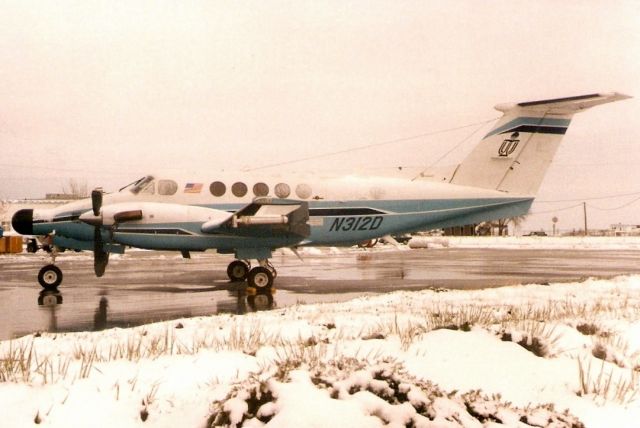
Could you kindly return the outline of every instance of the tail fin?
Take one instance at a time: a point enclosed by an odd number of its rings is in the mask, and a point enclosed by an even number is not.
[[[617,93],[606,93],[520,103],[500,104],[494,108],[505,113],[495,126],[458,167],[451,178],[451,183],[484,188],[526,195],[534,195],[537,191],[574,114],[597,105],[625,99],[631,97]]]

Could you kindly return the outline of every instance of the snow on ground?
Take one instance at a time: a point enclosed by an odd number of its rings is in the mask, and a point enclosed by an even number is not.
[[[228,314],[171,321],[132,328],[78,333],[40,333],[0,343],[0,401],[3,409],[2,426],[180,426],[370,427],[387,426],[445,427],[516,426],[633,427],[640,421],[639,382],[640,360],[640,275],[604,280],[589,280],[580,283],[518,286],[480,290],[399,292],[365,297],[342,303],[303,305],[239,316]]]

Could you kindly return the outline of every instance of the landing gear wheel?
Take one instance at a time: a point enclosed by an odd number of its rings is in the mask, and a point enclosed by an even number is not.
[[[27,252],[32,253],[36,253],[38,250],[38,244],[36,240],[37,239],[29,239],[27,245]]]
[[[270,269],[265,267],[259,266],[250,270],[247,279],[249,287],[253,287],[259,290],[262,289],[268,289],[273,285],[274,277]]]
[[[244,262],[240,260],[235,260],[229,264],[227,270],[227,274],[229,278],[232,282],[240,281],[244,281],[247,277],[249,270],[249,266]]]
[[[38,281],[42,287],[46,290],[55,290],[62,281],[63,277],[62,272],[57,266],[51,264],[43,267],[39,272],[38,277]]]

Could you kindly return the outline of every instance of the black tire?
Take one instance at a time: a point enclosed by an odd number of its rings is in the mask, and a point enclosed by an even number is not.
[[[249,270],[249,266],[244,262],[240,260],[235,260],[229,264],[227,270],[227,274],[229,278],[232,282],[240,281],[244,281],[247,277]]]
[[[268,289],[272,287],[274,281],[274,277],[271,271],[267,268],[259,266],[250,270],[247,278],[248,286],[256,288],[257,290]]]
[[[34,239],[29,239],[27,243],[27,252],[32,253],[36,253],[38,250],[38,244],[36,240]]]
[[[274,302],[272,294],[267,291],[265,292],[260,292],[253,295],[247,296],[247,302],[250,308],[254,311],[258,311],[269,310],[273,308],[273,304]]]
[[[51,264],[43,267],[39,272],[38,277],[38,281],[41,286],[46,290],[55,290],[61,284],[63,277],[62,271],[58,267]]]

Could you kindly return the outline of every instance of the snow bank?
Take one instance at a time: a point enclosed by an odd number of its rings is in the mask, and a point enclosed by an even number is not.
[[[300,427],[305,426],[469,426],[498,425],[517,426],[636,426],[640,416],[640,405],[638,401],[640,276],[629,276],[606,280],[589,280],[581,283],[519,286],[483,290],[439,292],[425,290],[364,297],[343,303],[303,305],[240,316],[225,314],[92,333],[42,334],[0,343],[0,400],[3,404],[3,426],[24,426],[36,423],[45,426],[203,426],[207,425]]]

